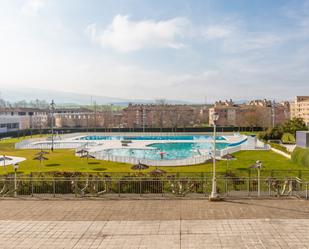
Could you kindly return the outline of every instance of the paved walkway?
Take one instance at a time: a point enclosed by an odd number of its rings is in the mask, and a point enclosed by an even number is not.
[[[66,200],[48,200],[44,201],[30,200],[0,200],[0,248],[102,248],[106,249],[113,248],[178,248],[293,248],[309,248],[309,202],[300,200],[247,200],[211,203],[205,200]]]

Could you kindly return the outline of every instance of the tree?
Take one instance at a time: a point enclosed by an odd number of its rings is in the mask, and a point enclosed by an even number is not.
[[[290,140],[293,138],[287,136],[283,137],[284,134],[291,134],[294,139],[296,135],[296,131],[303,130],[308,130],[308,129],[305,123],[302,118],[294,118],[281,125],[278,125],[273,128],[259,134],[259,138],[264,140],[275,139],[281,139]]]
[[[243,116],[245,126],[252,127],[258,126],[257,125],[258,121],[257,115],[256,117],[256,113],[252,112],[247,112],[249,113],[245,113]]]
[[[289,133],[294,135],[294,136],[296,135],[296,131],[307,130],[308,130],[308,128],[305,123],[303,119],[301,118],[294,118],[288,121],[284,124],[283,125],[283,130],[285,133]]]

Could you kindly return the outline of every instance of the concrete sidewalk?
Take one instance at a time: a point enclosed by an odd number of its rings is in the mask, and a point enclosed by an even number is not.
[[[247,200],[211,203],[206,200],[48,200],[44,201],[32,200],[0,200],[0,248],[124,248],[253,248],[309,248],[309,202],[300,200]]]

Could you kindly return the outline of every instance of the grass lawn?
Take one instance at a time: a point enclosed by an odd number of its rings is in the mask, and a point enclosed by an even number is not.
[[[14,144],[22,139],[13,138],[11,139],[0,141],[0,155],[24,157],[28,160],[21,163],[20,162],[19,173],[29,174],[31,172],[57,172],[55,171],[77,172],[137,172],[130,169],[132,165],[123,163],[104,161],[92,159],[82,159],[75,156],[75,150],[57,150],[45,156],[50,160],[42,161],[42,166],[40,166],[40,162],[32,159],[39,150],[14,150]],[[256,160],[261,160],[264,168],[264,175],[269,175],[270,170],[281,170],[274,175],[283,177],[293,175],[297,176],[299,174],[298,170],[308,170],[308,168],[300,166],[291,162],[289,159],[270,151],[242,151],[235,153],[236,160],[229,161],[228,166],[226,161],[221,161],[217,162],[217,172],[226,172],[227,169],[233,171],[238,175],[244,176],[248,176],[248,167],[254,164]],[[188,175],[195,172],[212,172],[212,163],[193,166],[169,167],[160,167],[168,172],[173,173],[179,172]],[[304,171],[302,176],[309,179],[309,172]],[[4,167],[0,167],[0,174],[6,174]],[[13,172],[13,167],[8,165],[7,170],[9,172]],[[150,167],[146,172],[153,170],[156,167]],[[256,170],[252,169],[252,174],[256,174]]]

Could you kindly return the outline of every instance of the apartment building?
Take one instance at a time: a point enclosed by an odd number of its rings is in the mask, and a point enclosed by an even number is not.
[[[209,109],[209,124],[212,125],[213,124],[212,115],[215,111],[219,114],[219,118],[216,125],[223,126],[229,126],[252,127],[254,126],[259,127],[271,127],[285,122],[289,120],[290,112],[290,107],[288,102],[278,103],[273,102],[269,100],[263,99],[265,100],[254,100],[244,104],[236,104],[231,100],[221,101],[217,101],[212,108]]]
[[[86,108],[63,108],[54,110],[54,121],[55,127],[60,128],[85,128],[98,127],[105,128],[122,127],[122,113],[118,111],[114,111],[113,112],[111,108],[107,108],[103,110],[94,110]]]
[[[307,125],[308,127],[309,125],[309,96],[297,96],[294,101],[293,101],[290,103],[291,107],[291,118],[302,118]]]
[[[89,109],[85,108],[62,108],[60,109],[55,109],[54,114],[54,123],[55,127],[60,128],[64,128],[85,127],[95,127],[99,126],[102,122],[102,118],[100,114],[97,114],[93,111]]]
[[[183,105],[161,104],[129,104],[127,108],[123,109],[123,114],[122,121],[123,127],[130,128],[134,128],[153,127],[157,128],[174,127],[180,127],[199,126],[208,123],[208,107],[201,105]]]

